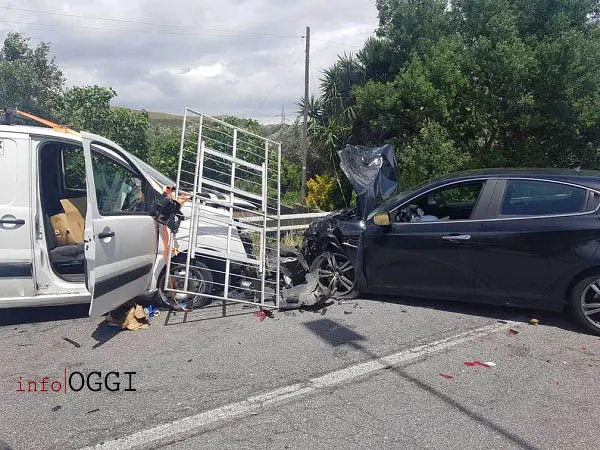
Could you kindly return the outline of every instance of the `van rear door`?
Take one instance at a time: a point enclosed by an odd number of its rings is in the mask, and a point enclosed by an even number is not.
[[[85,250],[87,285],[92,297],[89,313],[91,318],[100,316],[136,297],[145,294],[149,290],[157,251],[158,231],[155,221],[148,213],[144,195],[146,181],[135,167],[123,156],[122,149],[115,144],[99,136],[81,132],[85,157],[88,206],[85,224]]]
[[[0,304],[5,300],[33,297],[34,293],[32,238],[31,202],[30,151],[30,143],[27,135],[12,133],[3,133],[0,137]]]

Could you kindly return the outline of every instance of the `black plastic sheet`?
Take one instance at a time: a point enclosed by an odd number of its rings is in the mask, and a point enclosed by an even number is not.
[[[345,149],[339,151],[340,166],[348,178],[357,194],[358,207],[362,218],[366,218],[369,212],[373,210],[377,204],[397,193],[398,187],[398,178],[396,170],[397,164],[392,146],[388,144],[381,147],[371,148],[363,146],[353,146],[347,145]]]

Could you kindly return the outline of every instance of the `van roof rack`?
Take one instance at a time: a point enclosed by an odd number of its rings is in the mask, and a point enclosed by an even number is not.
[[[40,117],[39,117],[27,112],[18,110],[17,108],[13,109],[8,108],[4,108],[3,112],[4,120],[4,124],[8,125],[12,125],[11,121],[13,115],[17,115],[37,122],[42,124],[56,131],[77,135],[80,133],[69,128]]]

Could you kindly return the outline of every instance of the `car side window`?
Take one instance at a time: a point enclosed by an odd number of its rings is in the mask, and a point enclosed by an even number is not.
[[[506,186],[500,209],[500,216],[535,216],[569,214],[583,212],[588,191],[582,188],[564,184],[544,181],[528,180],[508,180]]]
[[[145,211],[143,191],[143,182],[141,178],[130,169],[106,155],[92,151],[92,163],[97,203],[100,214],[105,215],[109,215],[133,213],[133,214]]]
[[[461,220],[470,220],[484,185],[484,181],[477,181],[458,184],[438,189],[418,197],[400,209],[395,218],[395,222],[427,222]]]

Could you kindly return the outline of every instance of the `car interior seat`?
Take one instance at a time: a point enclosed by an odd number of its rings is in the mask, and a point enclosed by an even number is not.
[[[83,273],[84,255],[84,247],[83,243],[78,243],[63,245],[58,245],[56,231],[52,223],[51,217],[65,212],[61,200],[61,195],[58,157],[60,148],[54,144],[49,144],[42,148],[40,155],[40,173],[41,201],[43,217],[43,224],[48,247],[50,261],[59,273]]]

